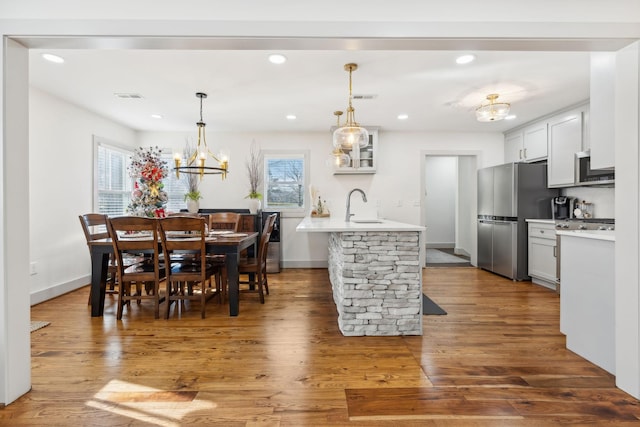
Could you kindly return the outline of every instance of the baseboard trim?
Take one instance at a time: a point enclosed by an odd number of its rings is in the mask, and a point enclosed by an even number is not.
[[[427,243],[425,248],[438,249],[454,249],[455,245],[454,243]]]
[[[40,303],[57,297],[80,288],[88,285],[91,281],[91,275],[86,275],[88,276],[81,277],[72,281],[57,285],[38,291],[34,292],[30,294],[30,302],[31,306],[35,305]]]
[[[282,261],[282,268],[328,268],[328,260],[311,260],[309,261]]]

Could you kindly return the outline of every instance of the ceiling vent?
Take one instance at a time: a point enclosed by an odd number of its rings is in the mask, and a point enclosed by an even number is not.
[[[378,96],[374,94],[355,94],[352,97],[355,101],[356,99],[361,100],[369,100],[374,99]]]
[[[114,97],[115,96],[122,99],[143,99],[143,96],[139,94],[131,93],[114,93]]]

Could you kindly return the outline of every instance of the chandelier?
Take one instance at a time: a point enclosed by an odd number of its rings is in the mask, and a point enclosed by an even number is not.
[[[228,170],[228,164],[229,158],[228,154],[222,152],[217,156],[212,153],[208,147],[206,142],[205,129],[206,124],[203,120],[202,105],[203,99],[208,97],[206,93],[198,92],[195,96],[200,99],[200,119],[197,123],[198,131],[197,144],[194,151],[186,160],[186,165],[182,166],[182,159],[179,153],[174,155],[176,177],[179,178],[180,173],[200,175],[200,180],[206,174],[214,174],[221,175],[222,179],[225,180]],[[205,162],[208,158],[212,158],[217,164],[217,166],[207,166]]]
[[[360,126],[355,120],[355,116],[354,109],[352,105],[352,72],[357,70],[357,64],[353,63],[349,63],[344,66],[345,71],[349,71],[349,88],[348,107],[346,111],[346,123],[342,126],[337,128],[333,134],[333,144],[334,148],[352,150],[355,148],[359,149],[368,145],[369,141],[369,133],[365,128]]]
[[[476,110],[476,117],[478,121],[483,122],[498,121],[504,119],[508,115],[510,108],[510,103],[495,102],[499,95],[497,94],[489,94],[486,98],[489,102],[480,106]]]

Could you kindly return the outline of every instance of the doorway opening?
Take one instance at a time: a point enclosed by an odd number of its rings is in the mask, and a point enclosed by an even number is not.
[[[442,265],[459,266],[477,265],[477,231],[476,227],[477,195],[477,169],[479,153],[462,153],[453,151],[444,153],[424,153],[422,172],[422,197],[421,222],[426,228],[426,266]]]

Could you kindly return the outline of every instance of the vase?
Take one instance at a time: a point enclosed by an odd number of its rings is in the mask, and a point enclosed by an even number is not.
[[[194,200],[190,199],[188,200],[187,201],[187,208],[188,212],[194,214],[199,212],[199,202],[198,200]]]
[[[249,210],[251,214],[256,214],[261,208],[261,200],[259,199],[249,199]]]

